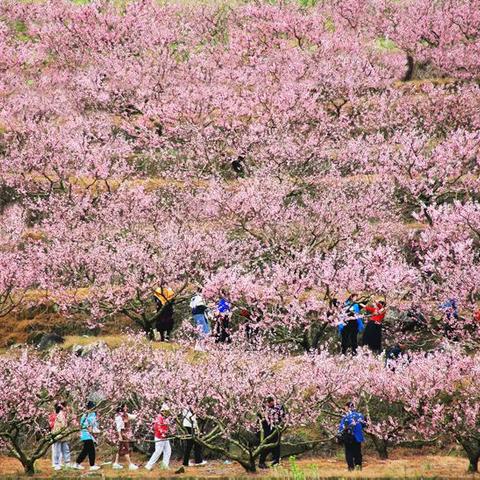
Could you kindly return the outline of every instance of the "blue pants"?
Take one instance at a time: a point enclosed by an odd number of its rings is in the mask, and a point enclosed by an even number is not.
[[[70,464],[70,450],[68,442],[63,440],[56,442],[52,445],[53,451],[53,466],[57,466],[66,465]]]
[[[204,335],[206,335],[210,334],[210,327],[206,318],[204,314],[202,312],[201,314],[197,314],[193,315],[193,319],[197,327],[200,327],[201,331]]]

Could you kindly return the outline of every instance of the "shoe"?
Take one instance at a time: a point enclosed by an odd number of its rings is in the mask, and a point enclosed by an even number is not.
[[[280,465],[280,463],[278,462],[272,462],[271,465],[271,467],[276,467]]]
[[[132,464],[129,465],[129,470],[137,470],[140,468],[137,465],[132,463]]]
[[[100,466],[96,465],[94,465],[90,467],[90,471],[95,471],[100,469]]]
[[[83,466],[77,463],[76,463],[72,465],[72,468],[79,470],[83,470],[84,468]]]
[[[123,469],[123,466],[121,464],[115,463],[112,466],[112,468],[117,470],[122,469]]]
[[[269,467],[264,463],[260,463],[259,466],[260,469],[268,469]]]
[[[204,460],[202,462],[198,463],[194,463],[194,466],[203,466],[207,464],[208,462]]]
[[[153,467],[152,467],[147,464],[147,465],[144,466],[145,469],[149,471],[151,471]]]
[[[161,469],[164,470],[170,470],[170,469],[169,465],[166,465],[162,463],[160,466]]]
[[[56,465],[52,468],[56,471],[62,470],[60,469],[62,468],[61,465]]]

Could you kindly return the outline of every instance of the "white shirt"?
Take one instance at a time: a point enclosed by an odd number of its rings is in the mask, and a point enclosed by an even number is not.
[[[117,414],[115,417],[115,421],[116,429],[118,433],[121,433],[124,428],[125,428],[125,424],[123,418],[124,417],[120,414]],[[127,415],[130,420],[134,420],[136,417],[136,415],[131,414],[127,414]]]
[[[204,305],[206,305],[205,301],[202,296],[203,295],[197,294],[195,294],[191,299],[190,303],[190,307],[192,310],[199,306]]]
[[[183,419],[183,424],[182,422],[183,427],[198,429],[198,425],[196,415],[194,415],[190,409],[186,409],[182,411]]]

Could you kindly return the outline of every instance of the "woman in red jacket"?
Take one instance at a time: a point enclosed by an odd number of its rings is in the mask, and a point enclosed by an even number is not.
[[[382,323],[386,314],[386,305],[384,301],[379,301],[365,307],[369,317],[363,336],[363,345],[368,347],[372,352],[379,354],[382,350]]]

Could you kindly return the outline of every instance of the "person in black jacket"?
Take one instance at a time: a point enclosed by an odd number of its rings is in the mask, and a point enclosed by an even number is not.
[[[173,306],[173,302],[169,301],[163,306],[159,306],[157,302],[157,308],[158,316],[156,320],[156,328],[159,332],[161,337],[161,341],[168,342],[170,339],[171,333],[173,329],[174,323],[173,317],[174,311]]]
[[[231,315],[231,306],[229,302],[223,298],[218,301],[216,309],[214,313],[214,323],[213,334],[217,343],[231,343],[230,325]]]
[[[165,289],[157,289],[154,294],[154,298],[157,310],[157,316],[155,326],[156,330],[159,331],[161,337],[161,341],[169,341],[174,324],[173,316],[174,314],[174,308],[173,291],[170,289]]]
[[[363,331],[364,326],[362,321],[360,304],[357,300],[357,294],[351,294],[344,303],[343,308],[344,310],[341,321],[338,327],[341,339],[341,350],[343,355],[346,355],[350,351],[352,355],[356,355],[358,344],[358,333]]]

